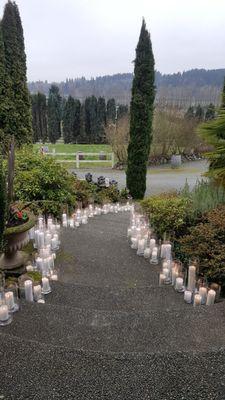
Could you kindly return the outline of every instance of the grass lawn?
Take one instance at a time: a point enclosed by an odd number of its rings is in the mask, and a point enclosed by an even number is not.
[[[73,153],[81,151],[82,152],[89,152],[98,153],[102,151],[108,153],[112,152],[111,146],[110,145],[102,144],[47,144],[44,146],[48,146],[50,153],[54,148],[56,153],[58,152],[67,153]],[[39,144],[34,144],[34,148],[37,149],[43,146]]]

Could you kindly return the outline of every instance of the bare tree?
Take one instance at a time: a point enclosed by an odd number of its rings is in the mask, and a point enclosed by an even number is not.
[[[124,164],[126,164],[127,160],[127,149],[129,140],[130,118],[128,114],[126,114],[126,115],[117,120],[115,124],[111,123],[108,124],[105,129],[106,140],[112,147],[113,152],[114,152],[119,163]]]

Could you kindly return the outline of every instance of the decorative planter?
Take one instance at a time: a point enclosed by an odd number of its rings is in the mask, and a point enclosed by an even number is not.
[[[181,155],[172,155],[171,160],[171,167],[174,168],[179,168],[181,165],[182,164]]]
[[[28,217],[29,217],[28,221],[23,224],[14,227],[6,228],[4,235],[6,242],[6,247],[5,251],[0,258],[0,269],[7,270],[13,270],[20,267],[24,265],[28,258],[28,255],[24,252],[20,251],[29,241],[29,236],[28,231],[35,225],[36,219],[33,214],[28,213]]]

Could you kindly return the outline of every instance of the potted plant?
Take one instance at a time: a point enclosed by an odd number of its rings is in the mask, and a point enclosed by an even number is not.
[[[7,270],[13,270],[19,268],[24,265],[28,257],[26,253],[21,251],[22,247],[29,242],[29,237],[28,233],[31,228],[35,225],[35,216],[27,210],[20,209],[15,205],[13,205],[13,189],[14,167],[14,141],[11,142],[10,149],[8,159],[8,212],[4,213],[6,214],[6,220],[3,233],[4,247],[4,251],[0,258],[0,269]]]

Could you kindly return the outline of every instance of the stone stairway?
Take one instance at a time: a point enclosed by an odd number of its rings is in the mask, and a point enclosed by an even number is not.
[[[57,258],[60,269],[60,281],[53,284],[53,292],[46,297],[46,304],[23,303],[12,324],[0,330],[0,399],[74,399],[143,400],[147,399],[158,400],[182,399],[187,400],[225,400],[225,306],[223,302],[210,307],[193,308],[183,302],[183,296],[177,293],[170,287],[158,287],[158,267],[149,264],[149,260],[137,256],[127,243],[126,232],[130,217],[126,214],[110,215],[93,218],[88,224],[76,230],[67,229],[62,232],[62,251]]]

